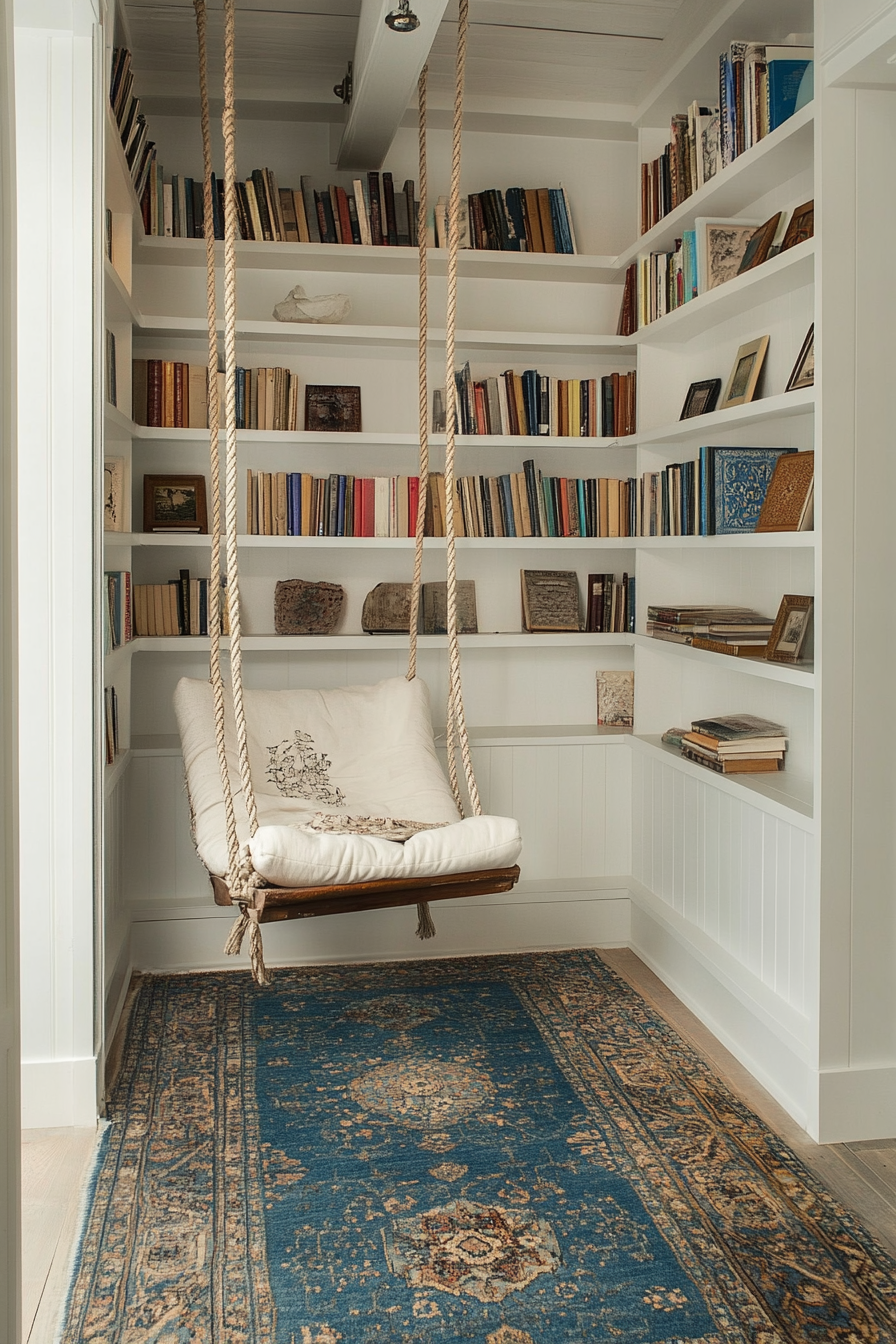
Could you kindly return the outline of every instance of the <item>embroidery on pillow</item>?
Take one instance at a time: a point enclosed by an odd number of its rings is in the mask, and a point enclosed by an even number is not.
[[[419,832],[446,827],[449,822],[424,823],[411,820],[391,818],[377,818],[365,816],[342,816],[318,813],[301,828],[320,833],[366,835],[402,843]]]
[[[275,746],[268,747],[269,761],[266,777],[284,797],[304,798],[336,806],[343,804],[345,796],[339,788],[331,783],[329,776],[331,762],[325,754],[315,752],[313,737],[296,729],[292,740],[286,739]]]

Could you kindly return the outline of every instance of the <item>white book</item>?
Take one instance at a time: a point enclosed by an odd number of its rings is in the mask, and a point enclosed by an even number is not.
[[[374,537],[389,537],[389,531],[391,482],[389,477],[376,477],[374,487]]]
[[[353,188],[359,227],[360,237],[362,245],[371,245],[371,237],[369,217],[363,181],[358,179],[353,181]]]
[[[173,190],[171,182],[163,185],[163,236],[168,237],[173,237]]]

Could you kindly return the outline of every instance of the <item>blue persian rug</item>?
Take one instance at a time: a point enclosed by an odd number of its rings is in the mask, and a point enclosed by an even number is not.
[[[64,1344],[411,1344],[564,1344],[881,1343],[896,1340],[896,1278],[893,1261],[655,1013],[591,951],[277,972],[273,986],[259,990],[244,973],[145,978],[135,1000],[108,1134],[62,1332]]]

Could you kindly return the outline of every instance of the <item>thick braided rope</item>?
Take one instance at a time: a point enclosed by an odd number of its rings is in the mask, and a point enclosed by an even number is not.
[[[407,680],[415,679],[417,667],[417,635],[422,574],[425,519],[429,482],[428,397],[427,359],[428,313],[427,241],[426,230],[427,195],[426,124],[426,94],[428,66],[424,65],[418,81],[418,140],[419,154],[418,257],[419,334],[418,353],[419,467],[419,488],[415,535],[415,554],[409,625],[409,656]]]
[[[456,781],[451,763],[454,758],[453,723],[461,753],[469,798],[474,815],[481,815],[482,808],[474,773],[464,713],[457,620],[457,592],[455,516],[455,449],[456,421],[451,393],[455,379],[455,335],[457,310],[458,230],[460,196],[461,144],[464,81],[469,12],[469,0],[459,1],[451,176],[447,223],[448,245],[446,333],[446,400],[449,406],[446,416],[446,456],[445,465],[447,584],[447,622],[449,653],[449,688],[448,709],[449,739],[449,769],[452,774],[452,787],[457,795]]]
[[[236,372],[236,253],[234,59],[235,31],[235,0],[224,0],[225,25],[224,40],[224,105],[222,117],[225,156],[224,195],[225,236],[224,243],[224,319],[226,450],[226,496],[225,501],[231,677],[241,785],[251,838],[258,829],[257,807],[251,778],[242,679],[240,598],[237,535],[237,440],[235,394]]]
[[[197,28],[204,177],[204,209],[207,277],[208,357],[208,406],[210,483],[212,503],[211,570],[208,599],[208,626],[211,640],[209,671],[213,691],[216,747],[224,799],[229,866],[228,885],[235,879],[239,861],[239,845],[225,745],[225,691],[221,662],[220,603],[221,549],[220,545],[221,521],[219,418],[217,371],[217,314],[215,268],[215,244],[213,222],[212,168],[207,59],[207,16],[205,0],[193,0]]]

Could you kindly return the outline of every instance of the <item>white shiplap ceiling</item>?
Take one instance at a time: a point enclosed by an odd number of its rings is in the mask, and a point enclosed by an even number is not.
[[[468,108],[492,109],[500,103],[540,107],[554,115],[621,118],[638,103],[647,71],[654,67],[683,0],[472,0],[466,88]],[[237,0],[237,82],[242,98],[315,105],[317,116],[341,115],[332,87],[341,80],[355,47],[360,0]],[[149,107],[173,99],[191,99],[195,92],[196,40],[192,0],[122,0],[120,41],[131,47],[140,90]],[[436,38],[429,61],[433,105],[447,105],[453,86],[456,3],[451,3]],[[220,8],[211,0],[209,32],[214,62],[220,61]],[[422,11],[431,0],[411,0]]]

